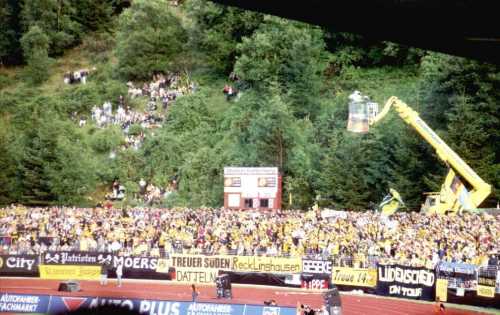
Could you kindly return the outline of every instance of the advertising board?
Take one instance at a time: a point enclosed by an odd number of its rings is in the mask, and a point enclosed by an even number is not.
[[[19,313],[47,313],[48,309],[49,302],[50,296],[42,296],[34,295],[22,294],[0,293],[0,313],[6,312]]]
[[[332,281],[334,284],[341,285],[355,286],[364,287],[375,287],[377,283],[377,270],[373,269],[353,268],[341,267],[332,267]]]
[[[34,277],[38,276],[38,256],[34,255],[0,255],[0,276],[15,276]]]
[[[49,313],[53,314],[79,310],[80,309],[93,309],[104,306],[115,306],[143,314],[148,315],[296,315],[296,309],[291,307],[270,307],[257,305],[235,304],[208,303],[192,302],[169,301],[113,298],[91,297],[74,297],[52,296],[50,304]]]
[[[377,270],[377,280],[376,293],[379,295],[401,297],[415,299],[434,300],[435,292],[435,285],[436,279],[434,270],[430,269],[413,267],[398,265],[378,265]]]

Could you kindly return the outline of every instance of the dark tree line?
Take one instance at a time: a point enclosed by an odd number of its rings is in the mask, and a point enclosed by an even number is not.
[[[103,1],[93,0],[41,0],[37,1],[19,0],[0,0],[0,60],[3,65],[10,65],[21,64],[26,61],[23,57],[21,41],[22,37],[34,27],[38,27],[42,33],[48,37],[49,41],[48,51],[50,56],[60,56],[64,50],[79,44],[82,38],[87,32],[107,30],[111,27],[112,17],[131,4],[126,0],[107,0]]]

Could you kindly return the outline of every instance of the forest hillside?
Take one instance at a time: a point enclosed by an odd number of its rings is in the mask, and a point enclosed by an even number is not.
[[[223,206],[223,166],[277,166],[283,176],[284,208],[307,209],[317,200],[322,207],[359,210],[373,208],[393,187],[400,193],[409,210],[418,210],[425,197],[422,192],[439,191],[447,170],[430,145],[393,111],[366,134],[354,134],[347,131],[349,95],[358,90],[382,107],[390,96],[396,96],[420,113],[422,119],[486,181],[493,186],[493,192],[482,207],[496,207],[500,195],[500,70],[497,66],[466,59],[385,42],[372,42],[353,34],[333,33],[315,26],[219,5],[203,0],[186,0],[179,4],[162,0],[51,0],[29,1],[0,0],[0,204],[94,206],[114,191],[123,194],[118,206],[152,205],[164,207],[183,206]]]

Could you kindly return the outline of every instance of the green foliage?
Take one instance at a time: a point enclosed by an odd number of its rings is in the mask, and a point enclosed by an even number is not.
[[[212,206],[220,204],[222,196],[221,188],[223,163],[222,162],[224,150],[217,143],[221,136],[216,130],[212,116],[207,107],[205,91],[201,90],[199,93],[179,99],[171,109],[168,122],[159,130],[154,138],[147,138],[142,151],[142,159],[149,161],[143,167],[142,177],[151,178],[153,182],[159,185],[166,186],[173,176],[179,176],[179,193],[176,199],[192,206],[208,205]]]
[[[151,77],[155,71],[160,71],[175,70],[175,57],[182,55],[184,45],[187,39],[187,35],[181,24],[180,20],[170,12],[170,6],[163,0],[139,0],[133,2],[131,7],[127,9],[120,15],[117,36],[117,40],[116,55],[118,59],[117,71],[124,77],[128,79],[147,79]]]
[[[318,147],[313,141],[314,129],[310,121],[295,118],[291,111],[289,104],[285,102],[275,89],[271,89],[270,93],[264,94],[250,92],[243,97],[229,109],[222,123],[225,134],[223,144],[229,165],[242,166],[278,166],[285,179],[284,195],[293,194],[293,202],[286,207],[303,208],[310,206],[314,193],[314,179],[317,174],[316,170],[318,158]]]
[[[330,62],[334,72],[339,73],[343,68],[352,66],[373,67],[384,66],[388,65],[393,66],[418,65],[422,57],[425,55],[425,51],[386,41],[376,42],[367,39],[362,36],[348,33],[338,33],[327,31],[325,34],[325,40],[329,50],[333,53]]]
[[[99,129],[93,133],[90,143],[91,147],[98,153],[105,154],[109,154],[113,150],[117,148],[122,142],[123,138],[121,131],[118,127],[112,127],[114,128]]]
[[[48,70],[50,65],[50,61],[48,54],[49,39],[41,29],[37,26],[32,26],[28,32],[23,35],[21,42],[25,58],[28,64],[26,71],[28,78],[35,84],[39,84],[48,78]]]
[[[233,7],[225,6],[208,1],[202,0],[188,0],[185,5],[187,14],[192,20],[194,24],[190,31],[193,46],[200,50],[203,54],[204,58],[209,65],[216,70],[227,74],[232,70],[236,55],[236,45],[241,42],[243,37],[250,36],[263,20],[263,14],[243,10]]]
[[[0,173],[0,204],[7,204],[16,200],[16,185],[15,176],[16,172],[14,146],[14,136],[10,123],[7,119],[0,119],[0,153],[0,168],[3,170]]]
[[[61,55],[64,49],[73,46],[78,43],[82,34],[81,25],[72,18],[78,13],[70,0],[40,0],[38,1],[23,1],[21,16],[22,18],[22,24],[25,30],[29,30],[33,25],[38,27],[49,37],[49,53],[52,55]]]
[[[87,31],[97,31],[108,30],[113,12],[113,8],[112,1],[92,0],[71,0],[73,6],[74,6],[76,14],[73,15],[73,19],[79,24]]]
[[[141,125],[137,124],[132,124],[129,128],[129,134],[132,135],[138,135],[144,132],[144,128]]]
[[[341,136],[339,144],[334,151],[328,152],[322,161],[321,170],[322,168],[320,191],[322,197],[328,199],[334,207],[338,208],[361,209],[366,208],[370,191],[367,175],[364,171],[370,156],[366,146],[358,135],[351,135],[344,132]]]
[[[54,0],[26,1],[0,0],[0,62],[12,62],[22,43],[28,77],[40,86],[24,84],[15,69],[1,70],[0,79],[0,204],[19,202],[35,205],[65,204],[88,205],[90,196],[98,198],[116,178],[127,187],[127,199],[117,206],[134,206],[138,180],[144,178],[161,187],[166,187],[174,177],[178,180],[178,190],[160,203],[165,206],[222,206],[223,166],[278,166],[283,177],[283,199],[285,208],[307,209],[318,198],[323,206],[361,210],[379,203],[391,187],[400,192],[409,209],[418,210],[423,200],[422,192],[439,190],[447,168],[440,162],[433,148],[393,112],[364,135],[347,133],[348,95],[358,89],[382,106],[390,96],[395,95],[419,112],[424,120],[487,182],[495,187],[494,193],[485,206],[495,205],[500,185],[499,126],[500,73],[498,67],[461,58],[425,52],[388,42],[375,43],[351,34],[324,32],[317,27],[198,0],[190,0],[174,9],[163,0],[112,1]],[[197,86],[196,94],[181,97],[168,107],[167,119],[162,128],[152,131],[133,124],[128,131],[134,135],[145,132],[145,142],[139,150],[123,149],[123,132],[118,126],[97,129],[91,121],[80,129],[71,117],[89,117],[91,108],[110,100],[115,105],[119,96],[128,94],[124,79],[149,80],[154,71],[188,69]],[[75,65],[97,66],[86,85],[63,85],[61,74]],[[235,99],[227,103],[221,90],[232,70],[241,78],[240,83],[248,87]],[[56,56],[83,40],[77,51],[50,63],[49,55]],[[140,110],[145,99],[140,97],[128,104]],[[75,55],[83,60],[67,60]],[[120,18],[112,18],[124,9]]]
[[[69,121],[63,128],[65,129],[58,134],[57,149],[55,156],[56,161],[53,165],[48,165],[47,173],[50,178],[50,187],[51,191],[57,198],[57,203],[66,205],[79,204],[85,202],[87,195],[93,191],[97,183],[97,178],[94,171],[95,167],[92,152],[89,147],[85,144],[83,136],[72,129],[73,127]]]
[[[9,86],[10,84],[14,83],[14,80],[8,76],[6,75],[0,74],[0,90],[1,90],[5,87]]]
[[[279,84],[280,92],[287,96],[287,100],[291,102],[295,113],[299,118],[308,115],[315,116],[318,110],[318,103],[317,99],[321,85],[323,72],[326,65],[326,54],[324,41],[322,40],[323,34],[320,29],[296,22],[292,22],[273,17],[267,17],[251,37],[244,38],[242,43],[237,46],[240,54],[235,65],[235,71],[241,79],[249,83],[256,89],[267,89],[275,82]]]
[[[399,121],[400,129],[405,129],[394,145],[393,160],[393,170],[390,185],[401,193],[406,205],[409,209],[420,209],[425,197],[422,193],[440,191],[441,185],[446,175],[446,167],[439,159],[432,147],[421,138],[415,131],[403,126],[402,122]]]
[[[295,138],[299,132],[295,128],[293,116],[288,108],[278,95],[273,95],[269,101],[263,103],[259,111],[251,122],[248,127],[248,143],[255,148],[257,160],[261,166],[269,165],[270,166],[277,166],[281,169],[283,169],[288,160]]]
[[[33,205],[66,204],[77,204],[84,201],[88,193],[92,191],[97,184],[93,169],[92,155],[90,149],[84,140],[83,136],[72,122],[62,119],[58,114],[50,109],[50,99],[44,99],[43,107],[35,102],[28,105],[30,112],[29,116],[25,116],[25,124],[32,128],[21,129],[22,125],[16,125],[18,136],[12,146],[17,148],[23,154],[15,154],[16,164],[16,182],[11,186],[19,190],[13,194],[19,196],[18,200],[26,204]]]
[[[106,32],[98,32],[84,38],[82,45],[82,49],[88,54],[90,59],[95,63],[104,63],[108,61],[109,57],[109,51],[113,49],[115,42],[114,35],[110,33]]]
[[[49,38],[49,56],[61,56],[64,50],[79,44],[85,33],[91,31],[106,32],[113,29],[113,15],[128,5],[126,0],[122,1],[114,0],[99,1],[95,0],[48,0],[30,1],[0,0],[0,64],[19,64],[23,63],[20,39],[25,34],[34,26],[39,27]]]

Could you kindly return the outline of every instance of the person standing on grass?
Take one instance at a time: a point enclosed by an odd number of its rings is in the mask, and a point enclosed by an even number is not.
[[[118,287],[121,287],[122,285],[123,267],[123,262],[121,261],[119,261],[117,266],[116,269],[117,283]]]

